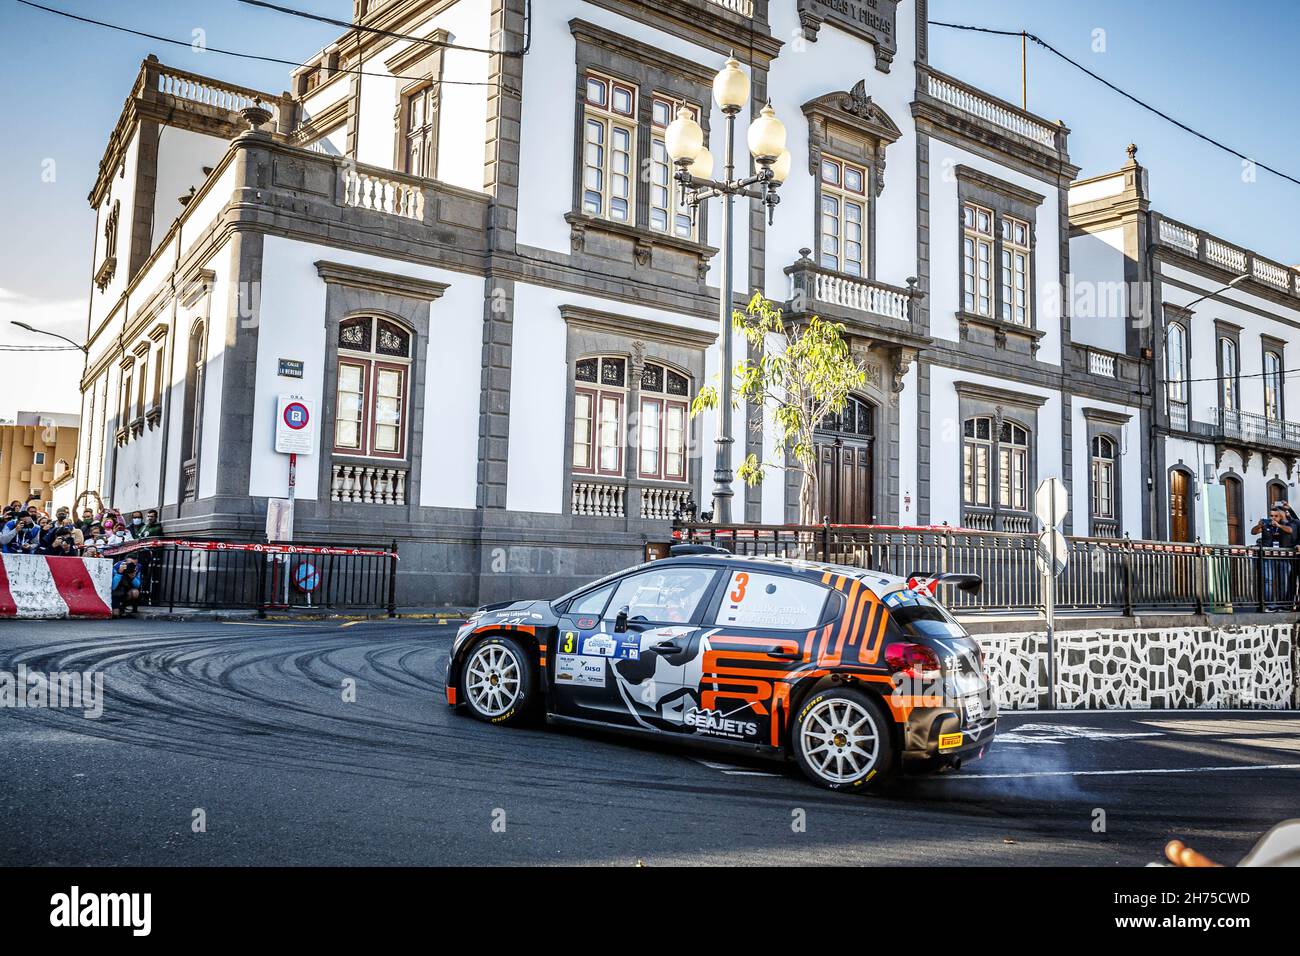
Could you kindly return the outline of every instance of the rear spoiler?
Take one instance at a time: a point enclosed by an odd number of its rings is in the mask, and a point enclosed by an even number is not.
[[[914,590],[923,590],[933,596],[940,586],[955,586],[960,591],[976,595],[982,587],[982,578],[979,574],[967,573],[916,571],[908,576],[907,585]]]

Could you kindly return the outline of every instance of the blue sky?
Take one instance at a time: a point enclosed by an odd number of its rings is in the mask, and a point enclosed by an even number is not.
[[[7,186],[0,194],[0,343],[36,344],[37,340],[7,325],[14,316],[77,334],[83,331],[94,215],[84,199],[141,59],[153,51],[165,62],[275,93],[287,87],[288,67],[203,53],[64,20],[8,0],[0,0],[0,84],[5,106],[0,165]],[[1300,178],[1300,73],[1291,38],[1300,35],[1300,2],[1268,0],[1234,6],[1216,0],[930,0],[931,19],[1034,32],[1090,68],[1187,123]],[[1286,263],[1300,263],[1300,187],[1259,170],[1254,182],[1243,182],[1241,161],[1195,139],[1122,99],[1041,49],[1030,47],[1030,109],[1050,119],[1063,119],[1072,130],[1070,153],[1086,177],[1120,166],[1128,142],[1140,145],[1139,159],[1150,168],[1154,204],[1162,211]],[[42,0],[46,5],[188,41],[200,29],[208,45],[298,60],[308,57],[336,37],[338,29],[225,0]],[[931,61],[936,67],[1018,103],[1020,94],[1020,40],[932,28]],[[352,0],[290,0],[285,4],[347,19]],[[50,410],[76,407],[73,397],[50,395]],[[12,401],[0,390],[0,418],[13,415]],[[55,162],[53,183],[41,180],[49,159]],[[1104,31],[1104,52],[1094,52],[1096,30]],[[9,365],[16,353],[0,353],[0,366]]]

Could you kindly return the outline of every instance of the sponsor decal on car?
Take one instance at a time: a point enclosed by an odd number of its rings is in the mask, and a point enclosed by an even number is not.
[[[603,633],[583,637],[580,653],[588,656],[613,657],[617,646],[617,641],[611,636]]]
[[[555,657],[556,681],[575,685],[606,686],[606,660],[602,657],[589,657],[562,654]]]
[[[683,724],[694,728],[698,734],[703,734],[733,738],[741,738],[757,736],[758,728],[756,722],[735,720],[718,711],[702,709],[692,707],[684,713]]]
[[[595,628],[599,621],[594,617],[582,617],[576,619],[576,624],[579,629],[586,630]]]
[[[941,734],[939,738],[938,748],[940,751],[952,749],[962,746],[963,740],[963,734],[959,733]]]

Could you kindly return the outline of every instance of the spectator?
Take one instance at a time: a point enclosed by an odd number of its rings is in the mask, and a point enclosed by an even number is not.
[[[129,605],[132,613],[137,612],[141,595],[142,579],[140,564],[134,556],[128,555],[115,562],[112,577],[112,606],[121,614],[125,613]]]
[[[1284,549],[1289,551],[1295,547],[1300,526],[1296,524],[1286,503],[1281,501],[1274,504],[1268,516],[1264,517],[1252,527],[1251,533],[1259,536],[1258,543],[1265,551],[1261,558],[1264,562],[1265,598],[1268,603],[1292,605],[1293,576],[1292,572],[1293,556],[1268,555],[1267,550]]]
[[[8,522],[5,527],[4,532],[7,542],[4,546],[3,552],[13,554],[35,554],[40,546],[40,530],[31,514],[21,514]]]
[[[155,509],[150,509],[146,514],[143,526],[136,535],[137,539],[162,538],[164,534],[163,528],[158,519],[158,511]]]

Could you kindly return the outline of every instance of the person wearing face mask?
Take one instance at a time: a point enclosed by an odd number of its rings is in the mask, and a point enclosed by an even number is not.
[[[150,509],[145,515],[144,523],[136,534],[137,539],[162,538],[164,535],[163,528],[159,521],[158,511],[155,509]]]

